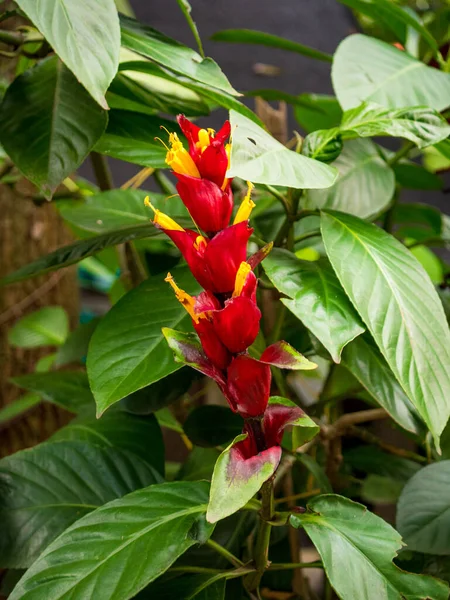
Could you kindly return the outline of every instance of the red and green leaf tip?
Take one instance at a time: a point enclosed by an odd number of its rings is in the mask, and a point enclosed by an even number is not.
[[[283,405],[268,404],[271,385],[271,365],[293,369],[315,368],[315,364],[308,361],[286,342],[279,342],[268,347],[258,360],[249,355],[248,350],[255,340],[259,332],[261,313],[257,305],[256,294],[258,282],[253,270],[270,252],[272,244],[267,245],[251,257],[247,259],[247,244],[253,231],[249,224],[249,217],[255,205],[251,198],[253,185],[248,182],[248,191],[236,213],[232,225],[233,199],[230,179],[226,177],[231,149],[230,136],[230,125],[227,120],[217,134],[211,129],[202,129],[180,114],[178,122],[189,144],[189,150],[185,149],[176,133],[170,133],[166,160],[177,179],[177,190],[197,227],[197,231],[183,228],[167,215],[154,208],[147,197],[145,202],[154,212],[153,223],[167,234],[183,255],[194,277],[205,290],[195,298],[179,288],[170,273],[165,277],[189,315],[200,342],[192,336],[164,328],[164,333],[177,359],[195,368],[215,380],[229,403],[231,410],[240,414],[244,420],[243,431],[247,436],[233,446],[233,463],[240,463],[238,471],[245,474],[244,462],[248,464],[248,475],[258,469],[258,464],[268,454],[277,467],[281,454],[280,442],[284,427],[304,415],[301,409],[293,405],[288,409]]]

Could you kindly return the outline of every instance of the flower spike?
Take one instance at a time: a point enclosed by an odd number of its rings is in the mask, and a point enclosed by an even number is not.
[[[239,208],[235,217],[233,224],[237,224],[241,222],[249,219],[252,210],[256,205],[251,199],[251,194],[254,186],[251,182],[247,182],[248,187],[248,191]]]
[[[166,155],[166,163],[172,168],[175,173],[186,175],[197,178],[200,178],[200,174],[194,161],[181,142],[176,133],[169,133],[169,140],[170,148]]]

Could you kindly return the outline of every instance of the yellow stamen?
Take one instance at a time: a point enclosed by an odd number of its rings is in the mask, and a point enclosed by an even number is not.
[[[169,138],[170,149],[168,151],[166,155],[166,163],[172,168],[175,173],[192,176],[193,177],[200,178],[200,174],[192,158],[183,146],[176,133],[170,133]]]
[[[230,168],[230,163],[231,147],[231,143],[229,143],[225,145],[225,151],[228,159],[227,170],[227,172]],[[225,176],[223,183],[221,187],[222,191],[224,191],[227,185],[229,180]]]
[[[199,323],[199,315],[196,314],[195,309],[195,299],[183,290],[178,287],[172,275],[169,272],[167,276],[164,280],[169,283],[173,289],[175,293],[177,299],[183,306],[188,313],[195,322],[195,323]]]
[[[251,270],[251,266],[247,262],[243,261],[240,265],[236,275],[235,283],[235,287],[233,292],[232,297],[236,297],[241,295],[244,285],[248,275]]]
[[[216,133],[214,129],[210,128],[207,128],[207,131],[210,137],[210,138],[214,138],[215,134]]]
[[[256,205],[251,199],[251,193],[254,187],[254,186],[251,182],[247,182],[248,187],[248,191],[239,208],[234,220],[233,225],[249,219],[252,210]]]
[[[200,150],[202,153],[210,144],[210,136],[208,130],[204,129],[200,129],[198,133],[198,140],[196,143],[196,148]]]
[[[207,244],[206,240],[202,235],[198,235],[194,243],[194,248],[199,251],[202,245],[206,246]]]
[[[150,201],[148,195],[144,200],[145,205],[153,210],[155,215],[153,221],[154,225],[159,225],[162,229],[169,230],[181,231],[185,231],[182,227],[167,215],[163,213],[158,209],[155,208]]]

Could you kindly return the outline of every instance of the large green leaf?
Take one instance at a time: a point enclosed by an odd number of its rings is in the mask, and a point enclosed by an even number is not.
[[[327,253],[341,283],[368,328],[389,365],[411,401],[431,431],[437,443],[450,413],[450,334],[441,303],[429,278],[420,264],[404,246],[393,237],[376,226],[349,215],[329,211],[321,216],[322,235]]]
[[[450,133],[450,127],[445,119],[436,111],[427,107],[417,107],[392,110],[371,102],[364,102],[359,106],[346,111],[343,116],[340,128],[342,132],[352,132],[361,137],[388,136],[405,138],[411,141],[421,148],[434,144],[447,138]]]
[[[256,183],[261,183],[310,189],[330,187],[336,179],[337,171],[332,167],[289,150],[263,129],[243,115],[231,109],[230,119],[233,130],[233,138],[230,167],[228,173],[230,177],[238,176]]]
[[[162,475],[164,475],[164,445],[160,427],[156,419],[153,415],[142,417],[119,410],[105,414],[99,419],[81,416],[74,419],[66,426],[57,431],[52,437],[51,441],[84,441],[106,448],[112,447],[134,453],[153,467]]]
[[[153,63],[135,53],[127,51],[127,59],[120,65],[120,69],[127,73],[128,77],[140,77],[134,73],[138,72],[152,76],[157,76],[171,82],[183,86],[186,90],[190,90],[200,97],[209,107],[220,106],[229,109],[233,109],[259,124],[262,124],[256,115],[233,95],[222,90],[197,81],[192,80],[185,76],[180,75]]]
[[[29,314],[17,321],[14,325],[8,332],[8,339],[9,343],[17,347],[28,348],[33,348],[41,346],[56,345],[61,345],[67,337],[69,326],[67,314],[63,308],[58,306],[48,306]]]
[[[339,126],[342,116],[342,110],[337,99],[333,96],[318,94],[300,94],[299,99],[302,104],[301,106],[295,106],[294,110],[296,119],[307,133],[322,129],[327,129]]]
[[[141,592],[136,598],[136,600],[175,600],[225,600],[225,577],[229,574],[225,573],[219,573],[215,575],[183,575],[179,577],[168,580],[157,581]]]
[[[117,11],[113,0],[79,0],[75,2],[68,0],[45,0],[38,2],[34,0],[18,0],[18,4],[44,36],[56,53],[80,82],[103,108],[107,108],[105,93],[118,68],[120,41],[120,31]]]
[[[94,399],[90,389],[86,373],[77,371],[60,371],[56,372],[48,372],[27,374],[15,377],[11,380],[14,384],[31,392],[38,394],[45,400],[58,405],[74,413],[80,413],[93,412],[94,406]]]
[[[422,23],[418,15],[411,9],[405,8],[388,0],[338,0],[342,3],[360,12],[369,16],[377,22],[381,20],[398,36],[398,40],[405,44],[407,39],[407,28],[412,28],[417,31],[434,51],[438,51],[438,44],[426,27]]]
[[[406,484],[401,494],[397,508],[397,527],[409,549],[435,555],[450,555],[450,539],[448,534],[450,525],[450,460],[445,460],[425,467],[415,474]]]
[[[62,217],[68,222],[85,231],[100,233],[140,223],[149,223],[151,213],[144,203],[145,196],[149,195],[147,191],[130,189],[124,190],[116,189],[85,197],[84,201],[65,200],[56,202],[58,209]],[[152,192],[150,196],[153,205],[171,215],[175,220],[178,216],[187,217],[187,212],[179,197],[170,198],[166,200],[164,195]]]
[[[102,320],[96,329],[90,343],[87,364],[89,378],[97,406],[97,414],[101,414],[110,406],[119,400],[135,391],[161,379],[179,368],[173,359],[172,353],[161,332],[163,326],[188,328],[190,320],[184,308],[178,301],[161,274],[150,278],[122,298]],[[174,276],[182,289],[194,294],[200,291],[198,284],[194,281],[187,268],[182,267],[173,271]]]
[[[395,176],[393,171],[380,156],[374,143],[370,140],[359,139],[346,141],[343,150],[337,159],[332,163],[339,171],[338,179],[333,186],[325,190],[309,190],[304,203],[305,208],[331,208],[351,213],[364,218],[372,217],[381,212],[391,201],[395,187]]]
[[[361,34],[356,34],[348,37],[340,44],[334,56],[332,71],[333,88],[340,103],[344,110],[356,107],[364,101],[371,101],[388,108],[399,108],[415,106],[427,106],[440,112],[450,104],[450,74],[442,72],[419,61],[406,52],[402,51],[387,43]]]
[[[107,122],[107,113],[95,102],[78,82],[74,76],[54,55],[16,78],[7,91],[0,109],[0,141],[11,159],[27,178],[37,185],[45,196],[49,199],[58,185],[80,165],[105,130]]]
[[[208,522],[214,523],[233,514],[243,507],[260,489],[263,483],[273,475],[278,465],[281,453],[279,447],[273,447],[246,460],[241,456],[232,453],[233,446],[246,438],[248,434],[241,434],[235,438],[231,444],[221,453],[215,465],[211,483],[210,498],[207,513]]]
[[[159,482],[161,478],[154,469],[134,454],[114,448],[107,449],[85,442],[66,442],[46,443],[4,458],[0,462],[0,486],[2,490],[0,501],[0,517],[2,532],[0,539],[0,563],[3,568],[27,568],[56,537],[75,521],[98,507],[137,489]]]
[[[170,69],[175,72],[212,87],[217,88],[230,94],[238,95],[216,63],[210,58],[202,58],[198,53],[174,40],[151,28],[129,18],[121,16],[121,41],[123,46],[156,62]]]
[[[184,431],[191,441],[196,445],[204,447],[212,447],[227,443],[241,433],[244,423],[243,419],[238,415],[232,412],[227,406],[205,405],[197,408],[190,413],[183,426]]]
[[[381,406],[390,414],[395,421],[407,430],[417,433],[424,434],[423,425],[416,410],[399,384],[385,360],[369,336],[366,334],[358,337],[344,348],[342,356],[342,364],[354,375],[377,402]]]
[[[278,290],[290,298],[281,300],[292,313],[304,323],[329,351],[335,362],[340,362],[340,356],[344,346],[365,330],[328,262],[324,260],[316,262],[301,261],[291,253],[284,250],[274,249],[265,260],[263,264],[266,274]]]
[[[0,286],[5,285],[47,273],[64,267],[69,266],[97,253],[106,248],[120,244],[129,241],[150,237],[158,236],[159,232],[152,223],[144,224],[145,223],[129,227],[112,231],[75,242],[71,244],[58,249],[53,252],[42,257],[9,274],[0,281]]]
[[[167,168],[165,160],[167,151],[163,144],[157,139],[161,136],[161,126],[165,127],[170,131],[179,131],[178,125],[174,122],[155,116],[150,116],[127,110],[120,110],[114,109],[109,112],[108,128],[95,147],[95,151],[122,160],[143,166],[157,168]]]
[[[370,512],[362,505],[340,496],[330,494],[316,498],[308,504],[308,512],[302,515],[291,515],[290,522],[295,527],[303,527],[315,545],[322,559],[327,576],[341,600],[420,600],[448,600],[448,585],[430,577],[408,573],[398,568],[392,561],[402,544],[400,535],[384,520]]]
[[[150,486],[113,501],[85,516],[70,527],[49,546],[19,582],[8,600],[26,599],[31,600],[59,600],[63,598],[77,598],[85,600],[127,600],[168,569],[175,560],[193,545],[204,542],[212,533],[213,527],[205,522],[209,483],[204,482],[176,482]]]
[[[319,60],[330,62],[332,61],[332,56],[328,54],[315,49],[282,37],[260,31],[245,29],[229,29],[216,32],[211,38],[212,40],[229,42],[261,45],[290,51]]]

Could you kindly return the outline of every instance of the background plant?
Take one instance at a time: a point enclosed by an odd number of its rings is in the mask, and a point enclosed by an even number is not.
[[[10,185],[22,174],[36,185],[35,202],[50,201],[79,239],[6,276],[4,286],[79,262],[107,276],[110,311],[100,319],[71,331],[64,310],[54,305],[22,318],[8,333],[14,347],[54,347],[33,372],[13,381],[27,393],[0,413],[3,423],[40,402],[54,402],[75,416],[47,442],[1,459],[0,566],[9,570],[3,583],[11,598],[231,598],[267,596],[282,589],[300,598],[315,598],[304,574],[305,565],[325,571],[325,598],[448,598],[448,430],[450,378],[450,337],[448,327],[448,267],[444,250],[449,242],[449,217],[428,205],[401,202],[403,189],[439,189],[450,160],[447,117],[450,94],[447,6],[433,6],[420,14],[388,0],[346,1],[372,33],[348,36],[332,56],[265,33],[237,30],[218,32],[216,40],[263,44],[329,62],[335,96],[302,95],[291,97],[274,90],[255,90],[254,96],[290,101],[303,132],[282,145],[246,105],[215,62],[205,57],[189,4],[179,1],[199,48],[197,52],[128,17],[119,16],[112,0],[78,3],[19,0],[13,17],[20,16],[27,25],[0,31],[9,59],[19,59],[15,79],[6,87],[1,107],[2,184]],[[151,194],[152,204],[187,227],[190,219],[167,174],[161,126],[182,135],[175,121],[161,116],[183,113],[192,118],[208,115],[216,106],[228,109],[233,132],[230,168],[236,207],[245,195],[245,179],[254,182],[251,253],[274,241],[275,248],[257,270],[264,327],[249,352],[258,358],[263,348],[282,337],[320,367],[291,376],[275,367],[271,394],[288,399],[313,417],[318,434],[305,443],[304,427],[295,427],[282,438],[283,456],[271,486],[241,503],[243,486],[230,489],[225,504],[241,508],[214,524],[207,521],[209,482],[229,452],[228,445],[242,430],[242,420],[222,405],[211,404],[208,384],[175,361],[160,328],[192,331],[190,319],[164,280],[169,267],[179,286],[193,296],[201,291],[173,247],[150,222],[141,185],[151,177],[159,190]],[[133,162],[143,168],[121,189],[112,189],[106,156]],[[190,451],[183,464],[167,463],[161,428],[181,438]],[[301,563],[298,529],[306,533],[320,556],[311,564]],[[372,507],[397,502],[396,529],[359,503]],[[96,169],[97,187],[72,175],[89,154]],[[395,431],[395,444],[386,439],[385,431]]]

